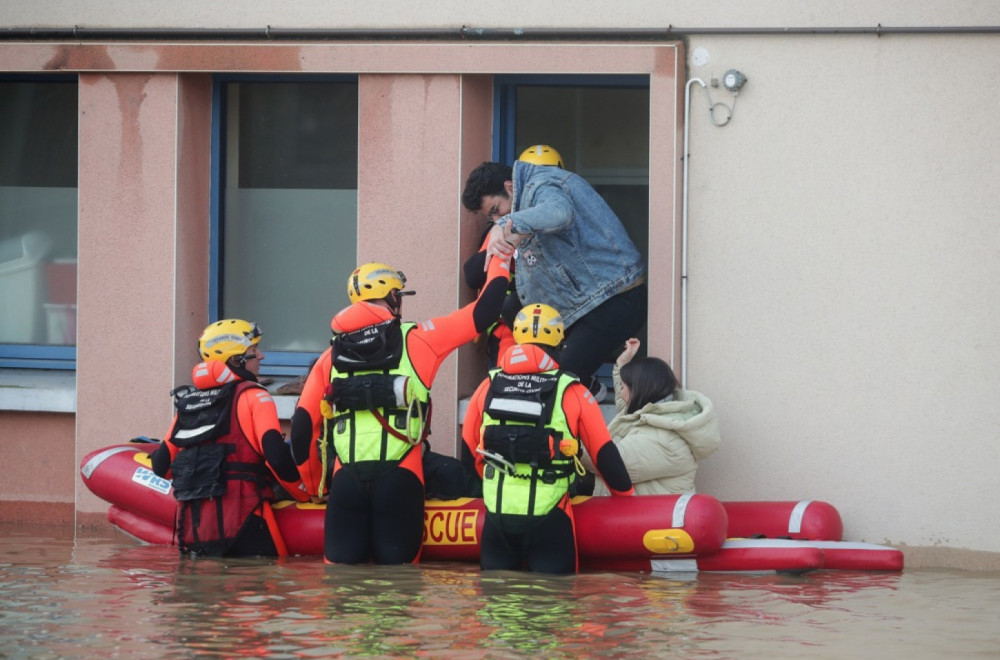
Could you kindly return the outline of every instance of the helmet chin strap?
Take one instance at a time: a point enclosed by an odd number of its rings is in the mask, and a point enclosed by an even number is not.
[[[248,360],[245,353],[234,358],[228,366],[229,366],[232,371],[242,379],[256,382],[258,380],[257,376],[248,370],[245,366]]]
[[[396,318],[401,318],[401,311],[403,296],[409,295],[413,295],[415,291],[402,291],[398,289],[393,289],[384,299],[388,308]]]

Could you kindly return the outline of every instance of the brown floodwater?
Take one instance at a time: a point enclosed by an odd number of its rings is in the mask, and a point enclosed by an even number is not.
[[[326,657],[541,658],[619,657],[806,658],[1000,658],[1000,574],[920,569],[899,573],[813,572],[800,575],[591,573],[559,577],[510,572],[481,572],[475,564],[441,563],[390,567],[325,565],[316,558],[222,560],[181,558],[173,547],[143,545],[119,532],[95,538],[47,528],[0,527],[0,658],[322,658]]]

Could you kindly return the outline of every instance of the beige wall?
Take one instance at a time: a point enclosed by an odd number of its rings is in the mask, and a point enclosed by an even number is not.
[[[617,0],[610,12],[607,0],[511,0],[496,4],[470,3],[465,0],[439,0],[433,3],[382,2],[326,2],[322,0],[302,0],[292,3],[277,3],[272,0],[225,0],[215,3],[187,0],[163,3],[152,0],[104,0],[99,3],[80,3],[75,0],[49,0],[44,3],[25,3],[3,0],[4,25],[15,27],[38,27],[53,26],[161,28],[221,26],[244,29],[285,28],[376,28],[430,29],[467,26],[471,28],[611,28],[776,27],[846,26],[957,25],[998,24],[998,6],[991,0],[957,0],[945,3],[935,0],[843,0],[834,4],[821,0],[756,0],[750,3],[739,0]]]
[[[392,236],[387,224],[409,216],[448,257],[425,265],[409,247],[397,254],[420,295],[406,302],[415,315],[437,314],[469,299],[457,286],[459,255],[477,240],[457,202],[463,174],[487,153],[483,138],[490,72],[651,72],[651,254],[651,348],[688,365],[688,385],[711,396],[721,416],[725,444],[699,473],[699,489],[725,499],[823,499],[841,509],[847,538],[924,548],[1000,553],[998,489],[1000,425],[1000,326],[995,309],[1000,296],[1000,228],[994,207],[1000,137],[994,115],[1000,104],[1000,50],[997,35],[729,35],[721,32],[685,36],[685,62],[657,62],[665,51],[644,45],[391,44],[201,45],[197,48],[108,46],[102,53],[0,42],[0,70],[30,70],[67,62],[77,67],[143,71],[164,66],[183,71],[244,70],[269,57],[279,69],[363,72],[362,94],[389,93],[388,107],[363,121],[362,132],[392,128],[376,145],[390,160],[362,165],[361,182],[396,174],[384,197],[363,201],[359,257]],[[391,17],[372,7],[338,12],[336,26],[637,27],[796,27],[1000,25],[1000,4],[922,2],[783,3],[618,3],[612,16],[604,3],[530,4],[466,9],[466,3],[440,3],[417,10],[394,5]],[[688,353],[681,357],[675,279],[682,151],[679,146],[684,80],[718,78],[732,66],[749,76],[727,126],[714,126],[704,90],[692,85],[690,123]],[[83,310],[109,282],[93,270],[106,252],[93,230],[94,209],[81,205],[81,277],[95,276],[81,296],[81,336],[127,340],[119,330]],[[145,14],[125,3],[113,15],[104,4],[64,23],[168,26],[211,25],[197,13],[209,7],[180,2]],[[285,7],[280,22],[252,2],[228,26],[326,27],[334,23],[315,2]],[[80,361],[80,405],[112,410],[97,399],[108,373],[97,365],[113,352],[104,348]],[[81,86],[81,102],[94,97],[110,108],[127,108],[105,77],[97,73]],[[115,437],[95,421],[78,423],[79,444],[124,438],[137,424],[118,420]],[[170,107],[171,82],[139,73],[127,81],[135,91],[148,85],[151,101]],[[6,12],[10,26],[48,24],[37,8],[16,5]],[[130,395],[131,405],[161,407],[169,367],[148,394]],[[119,264],[169,305],[177,296],[127,262]],[[439,170],[430,168],[419,147],[431,138],[448,145]],[[168,220],[154,217],[134,227],[135,237],[154,255],[150,234]],[[442,373],[442,387],[460,394],[459,362],[452,358]],[[126,319],[144,319],[136,294],[124,291]],[[710,86],[712,102],[734,105],[732,94]],[[149,135],[146,150],[169,150],[168,138]],[[113,217],[128,217],[129,206],[106,201]],[[159,327],[152,334],[167,347],[178,339]],[[96,163],[101,180],[117,174]],[[81,142],[90,120],[81,116]]]
[[[870,541],[1000,551],[1000,532],[987,521],[998,518],[1000,414],[1000,322],[995,307],[1000,298],[1000,230],[995,207],[1000,137],[994,114],[1000,106],[1000,49],[997,37],[897,37],[781,38],[776,40],[698,37],[688,47],[709,52],[710,64],[690,69],[690,75],[709,77],[735,65],[750,77],[727,127],[711,124],[703,91],[692,88],[691,124],[689,385],[712,396],[722,416],[725,446],[699,473],[699,488],[733,500],[753,491],[758,498],[822,498],[840,506],[848,537]],[[714,100],[732,102],[726,93],[711,89]]]

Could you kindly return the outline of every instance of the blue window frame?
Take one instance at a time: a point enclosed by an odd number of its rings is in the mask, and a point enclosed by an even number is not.
[[[578,75],[562,76],[513,75],[494,77],[495,106],[493,155],[498,162],[512,163],[528,146],[545,143],[560,152],[565,167],[582,176],[601,194],[616,213],[643,256],[648,261],[649,241],[649,77],[644,75]],[[605,365],[597,374],[610,385],[610,365]],[[645,347],[646,338],[644,330],[639,337]]]
[[[356,76],[233,76],[217,76],[214,81],[213,160],[210,309],[212,319],[237,317],[255,321],[264,329],[262,374],[276,376],[304,375],[312,361],[329,345],[329,321],[333,311],[348,304],[344,283],[355,264],[357,247],[357,159],[358,89]]]
[[[76,285],[77,225],[78,85],[76,75],[0,75],[0,311],[0,368],[76,369]]]

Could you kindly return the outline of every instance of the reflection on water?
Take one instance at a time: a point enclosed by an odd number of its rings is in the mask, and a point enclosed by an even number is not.
[[[442,563],[397,567],[326,566],[314,558],[217,560],[180,558],[173,548],[139,545],[124,535],[73,539],[72,532],[0,527],[0,658],[128,657],[151,658],[227,657],[314,658],[348,656],[490,658],[603,656],[757,658],[995,657],[1000,651],[1000,575],[951,571],[908,571],[901,574],[818,572],[798,576],[710,574],[679,576],[613,573],[555,577],[507,572],[481,573],[476,565]]]

